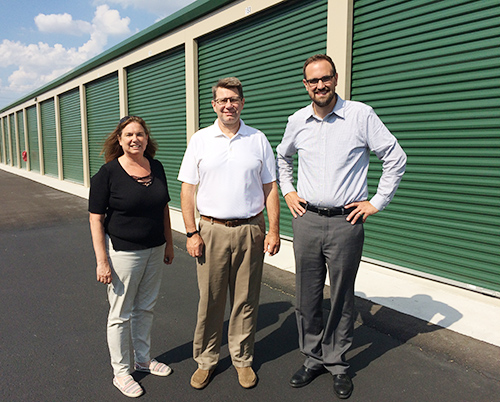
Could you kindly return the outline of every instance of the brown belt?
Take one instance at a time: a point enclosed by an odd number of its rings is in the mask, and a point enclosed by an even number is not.
[[[206,221],[213,223],[216,223],[221,224],[227,227],[235,227],[247,224],[252,220],[262,214],[262,212],[260,212],[260,213],[252,217],[243,219],[231,219],[223,220],[207,216],[201,215],[201,218]]]

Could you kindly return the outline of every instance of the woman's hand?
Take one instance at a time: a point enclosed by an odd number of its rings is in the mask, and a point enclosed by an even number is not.
[[[89,219],[92,238],[93,245],[97,263],[96,273],[98,281],[105,284],[111,283],[112,278],[111,271],[106,250],[104,222],[105,217],[104,214],[99,214],[89,213]]]
[[[172,262],[174,258],[174,251],[173,244],[171,243],[167,243],[165,247],[164,258],[164,263],[168,265],[172,264]]]
[[[97,265],[96,271],[97,277],[97,281],[101,282],[102,283],[107,284],[111,283],[112,279],[111,270],[109,263],[101,263]]]

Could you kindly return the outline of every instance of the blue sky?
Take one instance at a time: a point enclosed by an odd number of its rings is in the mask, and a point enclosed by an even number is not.
[[[192,0],[30,0],[0,0],[0,87],[0,109],[4,107],[77,66],[169,15],[195,1]]]

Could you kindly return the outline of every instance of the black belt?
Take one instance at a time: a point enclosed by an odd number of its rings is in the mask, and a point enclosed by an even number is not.
[[[223,220],[207,216],[201,215],[202,219],[212,223],[216,223],[221,224],[227,227],[235,227],[250,223],[251,221],[257,217],[262,214],[262,212],[250,218],[238,219],[231,219]]]
[[[302,206],[306,208],[306,210],[316,213],[321,216],[326,216],[328,217],[340,215],[347,215],[349,214],[356,209],[356,207],[352,207],[347,209],[343,207],[319,207],[312,205],[308,203],[308,204],[301,203]]]

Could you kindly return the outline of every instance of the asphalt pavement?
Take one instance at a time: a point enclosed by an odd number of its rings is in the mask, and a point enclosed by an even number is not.
[[[95,262],[89,229],[86,200],[0,170],[0,401],[130,401],[113,386],[105,330],[107,310],[106,288],[95,280]],[[152,355],[171,366],[174,372],[166,378],[140,373],[133,374],[146,391],[140,401],[335,401],[331,376],[325,373],[305,388],[295,389],[288,385],[289,378],[301,366],[303,359],[298,349],[294,310],[294,274],[266,265],[262,286],[254,366],[260,381],[255,388],[247,390],[240,387],[228,354],[226,337],[224,337],[220,363],[210,384],[203,390],[195,390],[188,384],[197,364],[192,359],[192,338],[195,326],[198,295],[194,260],[185,252],[185,235],[174,232],[175,258],[172,266],[165,266],[152,336]],[[481,402],[500,402],[500,348],[453,332],[358,298],[356,304],[359,313],[356,325],[354,345],[348,354],[354,386],[350,401]]]

